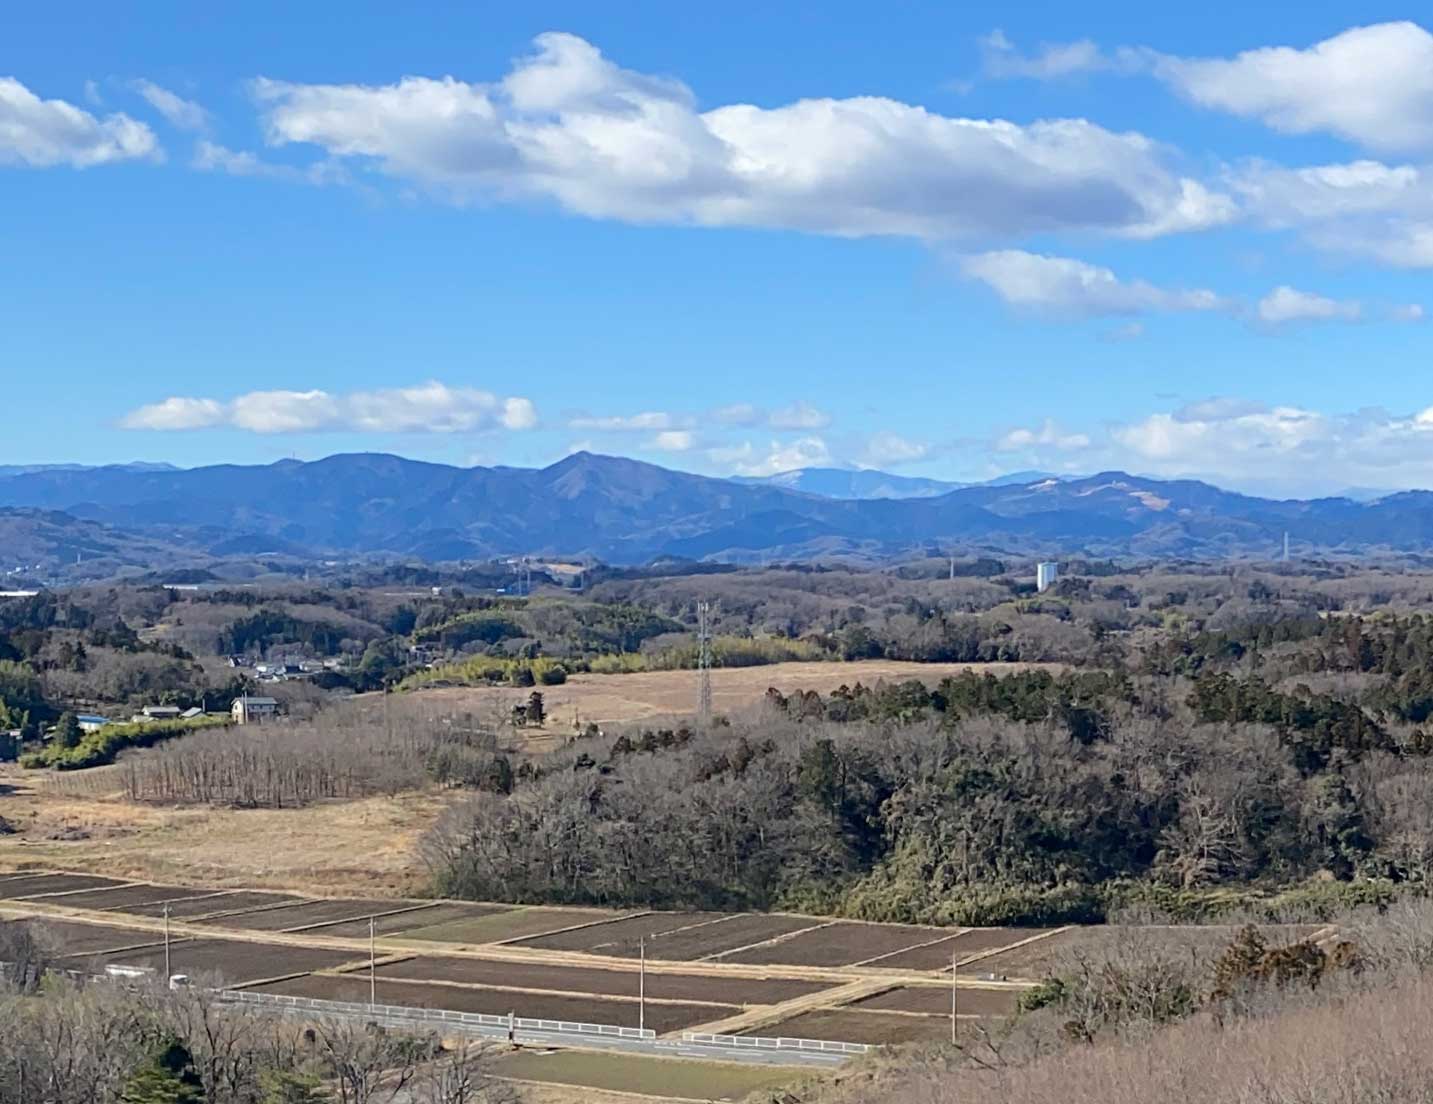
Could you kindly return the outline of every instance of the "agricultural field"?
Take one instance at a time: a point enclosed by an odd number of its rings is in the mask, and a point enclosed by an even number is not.
[[[22,899],[36,896],[57,894],[80,890],[117,887],[124,884],[118,880],[104,877],[78,874],[18,874],[0,880],[0,899]]]
[[[419,1008],[433,1008],[501,1016],[512,1012],[519,1016],[634,1027],[639,1023],[639,1003],[636,997],[618,998],[412,982],[379,980],[376,987],[377,1003]],[[369,979],[365,976],[312,974],[253,987],[254,991],[327,1000],[365,1002],[369,1000]],[[698,1004],[646,1002],[645,1024],[659,1033],[678,1031],[737,1012],[736,1008]]]
[[[836,1041],[861,1041],[873,1045],[891,1045],[949,1038],[951,1027],[948,1017],[857,1011],[845,1009],[823,1009],[805,1013],[775,1024],[768,1024],[744,1034]]]
[[[560,991],[635,998],[639,989],[638,971],[564,966],[558,966],[465,958],[421,957],[385,964],[377,969],[378,977]],[[828,983],[776,978],[756,979],[711,973],[683,975],[647,971],[644,989],[649,1000],[681,1000],[727,1005],[755,1005],[778,1004],[830,988]]]
[[[300,902],[302,899],[295,895],[256,891],[215,892],[205,891],[204,895],[192,897],[183,900],[124,906],[123,910],[126,914],[159,917],[167,911],[171,918],[186,920],[229,915],[267,907]]]
[[[790,1070],[757,1066],[574,1051],[535,1052],[529,1051],[504,1056],[493,1066],[494,1075],[515,1080],[579,1086],[585,1089],[686,1101],[739,1100],[758,1090],[779,1088],[800,1076]]]
[[[367,918],[371,916],[388,918],[388,914],[404,915],[422,910],[423,902],[388,899],[333,898],[307,901],[232,915],[219,916],[197,921],[204,925],[246,930],[283,932],[303,930],[337,922],[361,920],[364,926],[363,934],[367,936]]]
[[[65,892],[50,901],[67,907],[103,911],[131,911],[138,908],[157,906],[161,915],[165,903],[178,903],[190,899],[208,897],[212,891],[204,889],[186,889],[181,887],[142,885],[123,885]]]
[[[539,749],[572,733],[574,719],[601,725],[678,719],[696,712],[697,675],[692,669],[614,674],[573,673],[563,685],[541,687],[548,717],[546,727],[524,730],[524,744]],[[882,660],[849,662],[790,662],[739,668],[716,668],[711,671],[713,707],[718,713],[741,714],[760,706],[769,687],[787,694],[800,690],[826,694],[839,687],[916,679],[931,685],[967,670],[1000,675],[1041,666],[1057,671],[1062,665],[1007,663],[922,663]],[[525,702],[530,691],[498,686],[424,689],[415,692],[441,708],[484,716],[505,716],[513,706]]]
[[[597,923],[607,919],[621,917],[626,914],[602,910],[547,907],[513,907],[489,914],[417,928],[404,932],[404,939],[475,945],[518,941],[527,937]]]
[[[339,966],[358,957],[355,952],[225,940],[181,940],[171,942],[169,954],[170,972],[186,974],[195,979],[218,978],[228,985],[246,985],[257,981]],[[77,965],[105,966],[116,964],[148,968],[162,975],[166,961],[162,941],[137,950],[114,952],[89,952],[80,956],[86,961]]]
[[[849,1006],[852,1010],[872,1012],[889,1011],[943,1016],[947,1022],[951,1008],[951,988],[947,985],[937,985],[901,987],[857,1001]],[[961,986],[957,994],[958,1016],[996,1017],[1013,1015],[1016,1011],[1019,992],[1014,990],[984,989]]]
[[[827,924],[769,943],[722,955],[720,960],[733,963],[826,966],[853,965],[941,940],[949,932],[941,928],[845,922]]]

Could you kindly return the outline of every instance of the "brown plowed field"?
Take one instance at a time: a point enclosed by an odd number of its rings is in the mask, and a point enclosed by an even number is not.
[[[515,907],[501,912],[404,931],[404,939],[479,945],[513,940],[595,922],[611,917],[619,917],[625,914],[602,910],[573,909],[537,906],[533,907]]]
[[[43,894],[125,885],[120,880],[94,875],[60,874],[37,874],[33,875],[21,875],[0,881],[0,899],[13,899]]]
[[[248,892],[240,891],[211,896],[192,898],[169,903],[169,911],[172,918],[186,918],[205,917],[274,905],[298,902],[302,899],[294,895],[263,892]],[[136,906],[127,906],[123,911],[129,914],[151,917],[163,916],[164,906],[161,902]]]
[[[232,985],[308,971],[335,967],[360,956],[352,952],[208,939],[175,941],[170,946],[171,971],[197,978],[216,975]],[[103,964],[116,963],[153,968],[157,973],[164,969],[163,946],[153,946],[142,950],[94,955]]]
[[[1010,945],[1048,932],[1054,929],[1006,929],[980,928],[963,933],[929,946],[916,948],[879,959],[868,965],[884,969],[929,970],[949,969],[953,956],[960,959]],[[985,972],[984,963],[968,967],[972,971]]]
[[[170,886],[135,885],[104,888],[68,893],[54,903],[70,907],[103,911],[110,910],[124,910],[132,906],[139,906],[168,901],[175,901],[203,896],[212,891]]]
[[[29,920],[62,955],[86,954],[103,951],[117,951],[151,943],[162,939],[162,934],[103,925],[45,919]]]
[[[553,966],[459,958],[430,958],[424,957],[383,965],[376,970],[380,977],[425,981],[439,980],[459,983],[588,993],[636,998],[639,990],[639,972],[593,968]],[[826,983],[792,980],[661,974],[648,971],[646,977],[646,996],[656,999],[688,1000],[730,1005],[776,1004],[828,988]]]
[[[418,929],[510,911],[513,906],[478,904],[444,903],[376,918],[374,928],[376,935],[399,934]],[[366,918],[346,920],[305,929],[313,934],[347,938],[360,938],[369,936],[369,922]]]
[[[732,914],[713,912],[662,912],[605,923],[573,931],[524,939],[517,945],[542,949],[580,951],[612,957],[639,957],[641,937],[647,937],[649,955],[656,937],[726,918]]]
[[[636,1027],[638,1023],[638,1002],[634,999],[581,998],[535,993],[516,993],[507,990],[426,985],[408,982],[380,980],[377,985],[377,1001],[382,1004],[441,1009],[497,1015],[515,1013],[518,1017],[556,1019],[588,1023]],[[352,976],[313,975],[256,987],[255,991],[330,1000],[365,1002],[369,1001],[369,982],[366,977]],[[736,1013],[737,1009],[696,1005],[647,1003],[646,1026],[662,1034]]]
[[[206,925],[256,931],[284,931],[346,920],[361,920],[366,928],[368,917],[415,907],[415,903],[394,899],[333,899],[317,900],[231,916],[211,918],[196,922]]]
[[[725,955],[720,961],[749,964],[779,964],[813,966],[843,966],[939,939],[943,929],[908,926],[837,922],[769,945]]]
[[[913,986],[893,990],[858,1001],[848,1007],[854,1010],[867,1011],[899,1011],[948,1016],[951,1008],[951,992],[949,986]],[[1019,993],[1014,991],[972,989],[962,986],[958,992],[958,1016],[1012,1016],[1016,1010]]]
[[[647,950],[648,958],[672,961],[692,961],[715,955],[823,923],[820,919],[776,915],[742,914],[684,931],[676,931],[658,938],[650,943]]]
[[[949,1020],[934,1016],[915,1016],[886,1013],[839,1010],[823,1010],[803,1014],[775,1025],[767,1025],[742,1034],[766,1037],[785,1037],[885,1045],[950,1038]]]

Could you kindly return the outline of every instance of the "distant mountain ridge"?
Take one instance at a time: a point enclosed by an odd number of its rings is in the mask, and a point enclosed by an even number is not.
[[[1349,499],[1277,500],[1237,494],[1194,480],[1155,480],[1112,471],[1081,478],[978,485],[914,497],[831,497],[766,482],[741,482],[677,472],[639,461],[580,452],[546,468],[461,468],[380,454],[339,455],[312,462],[286,460],[263,466],[221,465],[180,470],[121,467],[40,470],[0,477],[0,506],[62,513],[202,556],[276,551],[292,555],[386,555],[433,560],[479,559],[511,554],[590,555],[614,564],[640,563],[662,556],[753,561],[856,554],[882,558],[930,547],[1023,553],[1191,557],[1274,556],[1286,531],[1297,549],[1426,551],[1433,547],[1433,494],[1416,490],[1361,503]]]
[[[1010,473],[983,482],[956,482],[897,475],[874,469],[859,469],[808,467],[761,477],[733,477],[731,481],[744,484],[772,486],[835,499],[897,499],[937,497],[966,487],[1023,484],[1050,478],[1066,478],[1043,472],[1030,471]]]

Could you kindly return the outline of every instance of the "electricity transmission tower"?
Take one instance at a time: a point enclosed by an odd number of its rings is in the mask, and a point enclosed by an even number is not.
[[[712,663],[711,633],[710,624],[710,603],[703,601],[698,604],[698,644],[699,648],[698,663],[699,680],[698,717],[704,721],[710,720],[712,709],[711,671]]]

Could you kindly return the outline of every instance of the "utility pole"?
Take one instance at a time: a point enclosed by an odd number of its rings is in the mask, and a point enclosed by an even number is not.
[[[639,1003],[639,1031],[645,1030],[645,936],[641,936],[640,941]]]
[[[712,659],[710,621],[710,603],[703,601],[698,604],[698,639],[699,651],[698,660],[699,682],[698,716],[701,721],[710,721],[712,709],[711,671]]]
[[[376,918],[370,915],[370,1008],[376,1005]]]
[[[164,984],[168,989],[172,977],[171,960],[170,929],[170,905],[166,902],[163,906],[164,948],[165,978]]]
[[[952,960],[951,1017],[951,1041],[953,1045],[957,1044],[958,1032],[958,998],[957,969],[957,956],[953,953]]]

